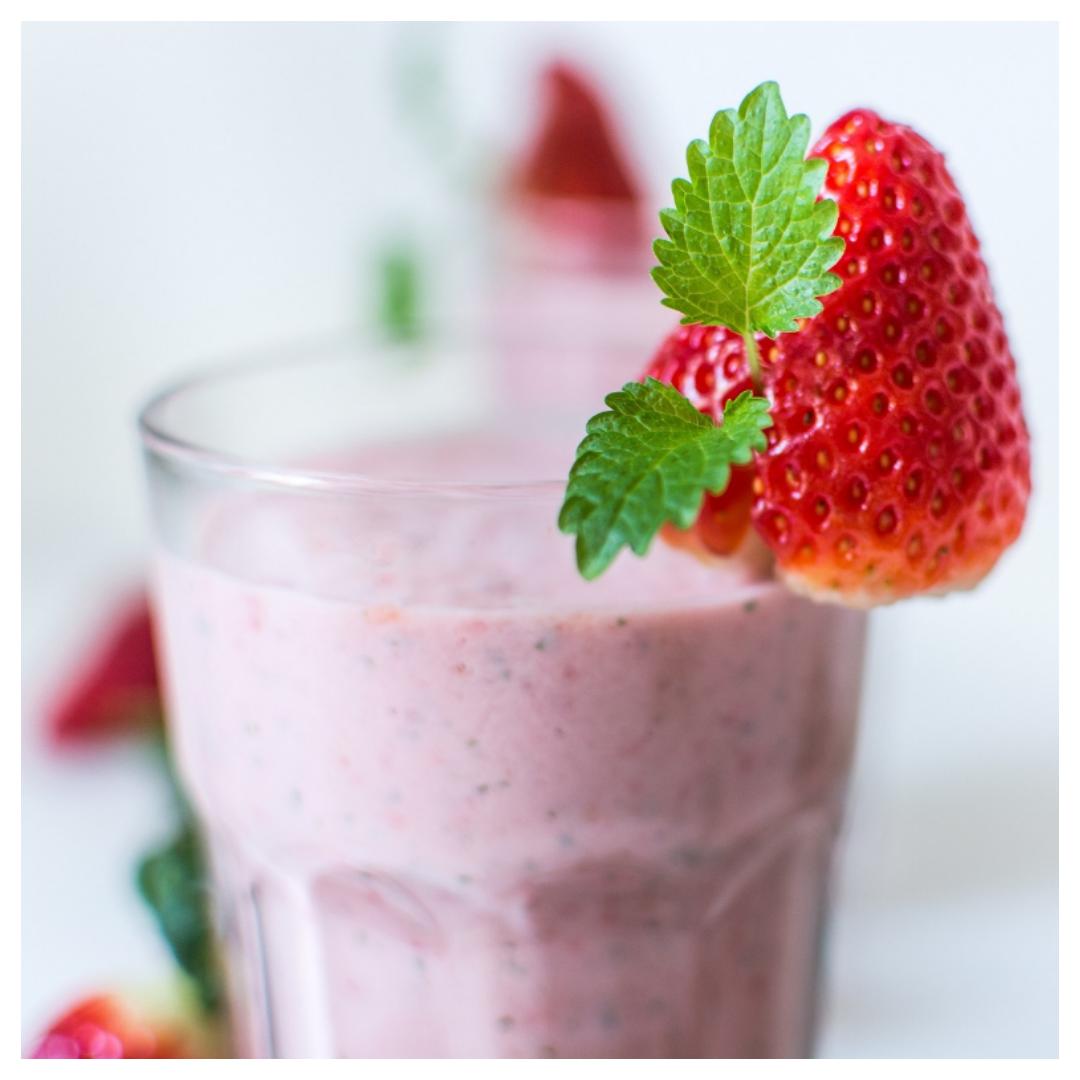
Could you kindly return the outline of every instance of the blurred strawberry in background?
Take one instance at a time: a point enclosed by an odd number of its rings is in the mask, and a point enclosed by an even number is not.
[[[56,745],[101,741],[118,734],[158,729],[161,725],[162,709],[150,611],[145,592],[140,591],[125,597],[109,612],[85,653],[74,660],[71,672],[46,710],[46,733]]]
[[[607,109],[598,91],[584,74],[566,61],[556,60],[548,65],[541,74],[541,117],[532,142],[518,166],[515,186],[525,195],[575,199],[602,199],[632,203],[640,201],[641,193],[630,171]]]
[[[592,71],[555,57],[533,74],[534,105],[523,125],[523,139],[506,160],[496,192],[495,253],[487,296],[490,309],[487,330],[506,356],[498,377],[508,401],[526,400],[554,409],[591,407],[648,359],[643,350],[670,331],[674,314],[658,303],[659,293],[648,272],[655,261],[651,251],[653,194],[648,179],[631,150],[633,136],[640,130],[643,110],[632,111],[618,93],[604,93]],[[574,362],[553,366],[538,359],[545,348],[574,358]]]
[[[538,79],[536,116],[530,137],[510,167],[506,188],[507,215],[516,221],[517,240],[514,253],[527,259],[590,270],[631,269],[637,273],[649,257],[648,230],[643,191],[609,107],[596,84],[576,66],[557,58],[543,68]]]
[[[110,993],[93,995],[76,1003],[51,1024],[29,1056],[35,1058],[117,1059],[122,1058],[188,1058],[220,1056],[221,1045],[218,1033],[190,1005],[181,994],[171,990],[164,994],[139,995]]]

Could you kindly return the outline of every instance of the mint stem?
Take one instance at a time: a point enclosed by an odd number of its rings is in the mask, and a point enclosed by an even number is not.
[[[755,394],[763,394],[763,383],[761,374],[760,357],[755,338],[752,332],[744,332],[743,337],[747,363],[754,386]]]

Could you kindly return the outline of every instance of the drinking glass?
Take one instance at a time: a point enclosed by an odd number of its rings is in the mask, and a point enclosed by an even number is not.
[[[345,340],[224,366],[160,392],[140,415],[155,544],[154,599],[172,750],[207,839],[237,1053],[255,1057],[795,1057],[811,1053],[830,865],[853,748],[865,624],[862,614],[797,598],[752,561],[703,562],[658,540],[644,560],[625,553],[599,581],[583,582],[556,522],[567,469],[595,399],[546,393],[527,400],[498,392],[504,359],[444,343],[433,349]],[[517,359],[564,386],[566,370],[597,362],[593,354],[521,344]]]

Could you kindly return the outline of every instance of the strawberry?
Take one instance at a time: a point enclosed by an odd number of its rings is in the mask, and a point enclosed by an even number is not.
[[[544,70],[541,82],[542,106],[540,124],[509,176],[507,224],[512,248],[521,262],[560,267],[565,271],[605,272],[642,269],[649,256],[649,240],[640,187],[635,180],[599,93],[582,74],[565,62],[555,62]]]
[[[91,740],[160,721],[160,695],[149,605],[145,595],[140,594],[125,601],[103,629],[93,648],[48,710],[47,725],[54,742],[63,743]]]
[[[548,66],[542,75],[543,97],[543,115],[539,129],[520,167],[517,185],[523,193],[539,196],[575,199],[602,199],[635,203],[641,198],[617,144],[612,125],[598,93],[583,75],[565,62],[555,62]]]
[[[573,537],[578,571],[589,581],[604,572],[624,547],[641,556],[659,530],[689,548],[726,550],[746,522],[737,479],[729,506],[710,498],[745,464],[753,469],[750,516],[781,574],[798,591],[858,607],[975,585],[1022,530],[1030,488],[1029,441],[1011,352],[967,212],[939,152],[912,130],[860,109],[841,117],[810,150],[808,118],[789,114],[775,81],[757,85],[736,108],[715,112],[706,138],[688,144],[685,176],[672,181],[673,205],[659,215],[666,236],[655,241],[653,276],[666,306],[709,328],[680,329],[664,344],[644,379],[606,397],[607,411],[590,418],[568,477],[558,528]]]
[[[804,592],[858,606],[890,602],[920,592],[940,593],[977,584],[1021,531],[1030,487],[1029,439],[1021,409],[1014,362],[967,212],[939,152],[912,130],[858,109],[835,121],[811,151],[829,162],[825,190],[839,205],[836,234],[845,238],[845,253],[836,267],[844,285],[823,299],[823,312],[774,343],[759,337],[765,386],[775,423],[754,466],[752,519],[790,586]],[[680,327],[662,346],[647,373],[676,387],[698,407],[719,420],[718,405],[749,386],[742,337],[722,327]],[[738,487],[733,470],[732,485],[718,500],[709,494],[695,531],[708,532],[712,509]],[[735,536],[738,521],[726,523]]]
[[[67,1011],[50,1026],[31,1054],[32,1058],[176,1058],[208,1056],[215,1052],[218,1034],[191,1015],[181,1014],[174,1006],[168,1011],[148,1009],[116,995],[100,994],[82,1000]]]
[[[663,342],[644,374],[676,388],[703,413],[720,423],[725,402],[754,387],[746,366],[742,337],[721,326],[702,326],[693,324],[679,327]],[[701,513],[691,530],[683,531],[669,524],[661,533],[668,542],[691,550],[729,556],[740,547],[750,527],[753,493],[754,466],[734,467],[728,485],[720,495],[705,494]]]
[[[765,352],[773,360],[769,381],[775,424],[757,478],[753,518],[787,581],[802,591],[860,606],[888,602],[916,593],[939,593],[976,584],[1020,533],[1030,490],[1029,436],[1022,413],[1015,366],[976,237],[941,153],[908,127],[885,121],[868,110],[855,110],[835,121],[811,152],[829,162],[825,190],[839,205],[836,234],[846,238],[845,252],[836,267],[843,287],[825,298],[821,314]]]

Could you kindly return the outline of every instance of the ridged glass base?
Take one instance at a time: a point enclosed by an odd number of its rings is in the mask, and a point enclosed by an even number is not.
[[[453,890],[372,868],[333,868],[304,881],[254,863],[224,835],[214,837],[219,906],[232,986],[232,1007],[240,1054],[255,1057],[800,1057],[810,1054],[819,952],[835,814],[814,807],[765,826],[733,847],[715,851],[689,849],[647,862],[629,853],[567,863],[562,869],[503,883],[462,882]]]

